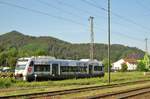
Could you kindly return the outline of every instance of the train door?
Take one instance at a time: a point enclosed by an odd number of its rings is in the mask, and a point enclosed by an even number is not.
[[[59,65],[57,64],[52,64],[52,75],[58,75],[58,69]]]
[[[89,65],[89,74],[92,74],[93,69],[93,65]]]

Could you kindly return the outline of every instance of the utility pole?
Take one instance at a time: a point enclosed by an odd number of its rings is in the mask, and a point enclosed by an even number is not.
[[[93,21],[94,17],[90,16],[89,20],[90,22],[90,30],[91,34],[90,39],[91,37],[90,48],[90,60],[92,61],[94,57],[94,36],[93,25]]]
[[[144,59],[146,63],[146,68],[149,69],[149,60],[148,53],[147,40],[149,39],[145,38],[145,54]]]
[[[145,51],[147,55],[148,53],[147,42],[147,40],[149,39],[145,38],[145,42],[146,46],[145,44]]]
[[[110,0],[108,0],[108,84],[110,84],[110,78],[111,80],[110,75]]]

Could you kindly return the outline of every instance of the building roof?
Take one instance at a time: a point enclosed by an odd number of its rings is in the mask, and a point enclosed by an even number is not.
[[[137,60],[135,59],[124,59],[124,61],[129,63],[132,64],[137,64]]]

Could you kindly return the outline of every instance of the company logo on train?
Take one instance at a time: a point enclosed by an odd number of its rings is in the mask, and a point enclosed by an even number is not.
[[[46,80],[60,79],[77,78],[90,77],[94,77],[98,76],[99,77],[104,76],[104,67],[102,63],[102,62],[95,60],[91,61],[88,59],[75,60],[57,59],[53,58],[55,57],[47,56],[39,56],[37,57],[29,57],[19,58],[16,65],[15,72],[15,78],[17,79],[21,79],[25,81],[32,81],[36,79],[37,80],[41,80],[48,79]]]

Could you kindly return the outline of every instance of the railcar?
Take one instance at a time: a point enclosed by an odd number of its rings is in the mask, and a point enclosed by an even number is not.
[[[51,80],[56,79],[56,80],[60,79],[77,78],[89,77],[93,77],[100,76],[98,77],[104,76],[104,67],[102,63],[96,60],[91,61],[86,59],[79,60],[75,60],[57,59],[53,58],[53,57],[44,56],[42,57],[38,57],[20,58],[18,59],[15,70],[15,78],[17,79],[21,79],[25,81],[42,80]]]

